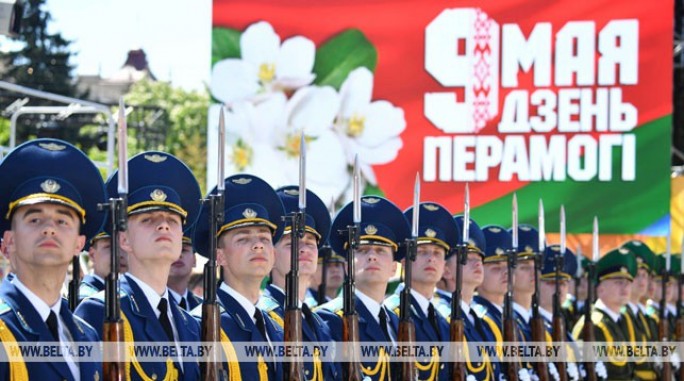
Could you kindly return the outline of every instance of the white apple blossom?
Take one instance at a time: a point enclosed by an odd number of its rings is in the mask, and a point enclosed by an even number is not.
[[[310,40],[301,36],[297,36],[287,39],[281,44],[281,40],[269,23],[262,21],[251,25],[244,31],[240,38],[241,57],[225,59],[216,63],[212,70],[210,89],[213,96],[217,99],[227,104],[242,100],[259,101],[275,92],[284,92],[298,89],[311,83],[316,78],[312,71],[315,58],[315,44]]]
[[[406,127],[406,123],[403,110],[384,100],[372,101],[373,81],[373,74],[366,67],[361,67],[352,71],[342,85],[340,92],[341,104],[334,127],[339,136],[347,155],[347,162],[352,163],[354,155],[358,154],[360,169],[364,177],[373,185],[378,184],[372,166],[388,163],[395,159],[403,144],[400,135]]]

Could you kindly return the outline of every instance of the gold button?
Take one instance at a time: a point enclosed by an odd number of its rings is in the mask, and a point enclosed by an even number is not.
[[[156,373],[155,373],[154,374],[153,373],[151,377],[153,380],[157,380],[158,377]]]

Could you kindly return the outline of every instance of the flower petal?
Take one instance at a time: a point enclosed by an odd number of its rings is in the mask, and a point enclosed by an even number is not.
[[[397,136],[403,132],[406,127],[406,121],[404,117],[403,109],[393,106],[390,102],[384,101],[377,101],[372,103],[366,108],[366,112],[363,132],[358,138],[361,144],[372,147],[382,144],[389,138]]]
[[[313,86],[301,89],[296,92],[290,100],[287,107],[288,115],[288,128],[295,131],[303,130],[307,135],[314,136],[319,136],[322,132],[331,128],[336,113],[339,107],[339,97],[336,91],[331,87],[319,87]]]
[[[335,133],[331,131],[325,131],[318,138],[307,145],[307,181],[312,191],[318,195],[326,203],[333,199],[337,200],[350,182],[350,178],[345,153]]]
[[[357,143],[359,142],[351,140],[350,144],[350,148],[353,152],[357,153],[359,157],[359,161],[373,165],[387,164],[395,159],[398,154],[398,152],[403,146],[403,142],[401,138],[397,137],[388,140],[379,146],[373,147],[368,147]]]
[[[339,115],[345,118],[348,118],[364,109],[371,101],[373,86],[373,75],[370,70],[364,67],[360,67],[350,72],[347,78],[340,89],[341,103]]]
[[[257,76],[258,74],[255,67],[239,59],[226,59],[216,63],[213,68],[210,83],[211,94],[217,99],[227,104],[252,97],[259,89],[259,85]]]
[[[244,31],[240,39],[241,55],[242,59],[252,64],[257,68],[263,63],[275,64],[277,59],[278,53],[280,46],[280,38],[275,32],[272,26],[267,22],[262,21],[251,25]]]
[[[283,41],[276,63],[276,76],[278,80],[283,79],[289,80],[305,78],[310,78],[313,80],[312,72],[314,64],[315,54],[315,44],[310,40],[301,36],[297,36]]]

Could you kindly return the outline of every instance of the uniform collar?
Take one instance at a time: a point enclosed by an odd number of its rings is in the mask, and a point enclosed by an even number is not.
[[[525,323],[529,323],[531,315],[531,311],[526,309],[521,305],[514,301],[513,306],[514,310],[524,319]]]
[[[248,314],[253,320],[256,309],[256,306],[245,297],[237,291],[224,282],[221,282],[220,289],[227,293],[237,301]]]
[[[412,287],[411,292],[411,294],[416,301],[424,315],[424,316],[428,316],[428,308],[431,303],[432,298],[429,300],[421,294],[414,289]]]
[[[185,299],[187,300],[188,291],[187,288],[183,294],[180,294],[169,288],[167,288],[170,296],[173,297],[174,301],[179,305],[180,305],[181,300]]]
[[[379,323],[379,313],[382,305],[371,298],[357,289],[355,292],[356,297],[360,299],[360,300],[365,306],[377,322]]]
[[[541,307],[540,306],[538,310],[540,315],[548,321],[550,322],[553,321],[553,317],[552,313],[548,311]]]
[[[136,284],[143,292],[147,300],[158,318],[160,314],[158,307],[159,303],[162,298],[166,298],[168,300],[169,297],[168,288],[165,289],[162,295],[157,294],[157,292],[150,286],[143,281],[129,273],[126,273],[126,276]]]
[[[20,292],[28,299],[39,314],[42,320],[46,321],[52,309],[59,318],[61,307],[61,298],[52,306],[50,306],[44,301],[34,293],[26,286],[20,281],[19,277],[15,275],[11,281]]]
[[[619,312],[617,313],[609,309],[604,303],[601,299],[597,299],[596,304],[595,302],[595,307],[599,309],[608,315],[609,315],[612,320],[617,323],[620,317],[620,313]]]

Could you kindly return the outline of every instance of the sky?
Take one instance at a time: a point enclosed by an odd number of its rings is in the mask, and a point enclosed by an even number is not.
[[[79,53],[73,59],[77,75],[99,75],[106,77],[117,71],[124,64],[128,50],[142,48],[146,53],[148,62],[153,74],[160,80],[169,81],[175,86],[191,90],[201,89],[208,83],[210,70],[211,28],[211,0],[47,0],[47,9],[53,18],[48,27],[50,32],[59,32],[67,39],[72,41],[72,51]]]

